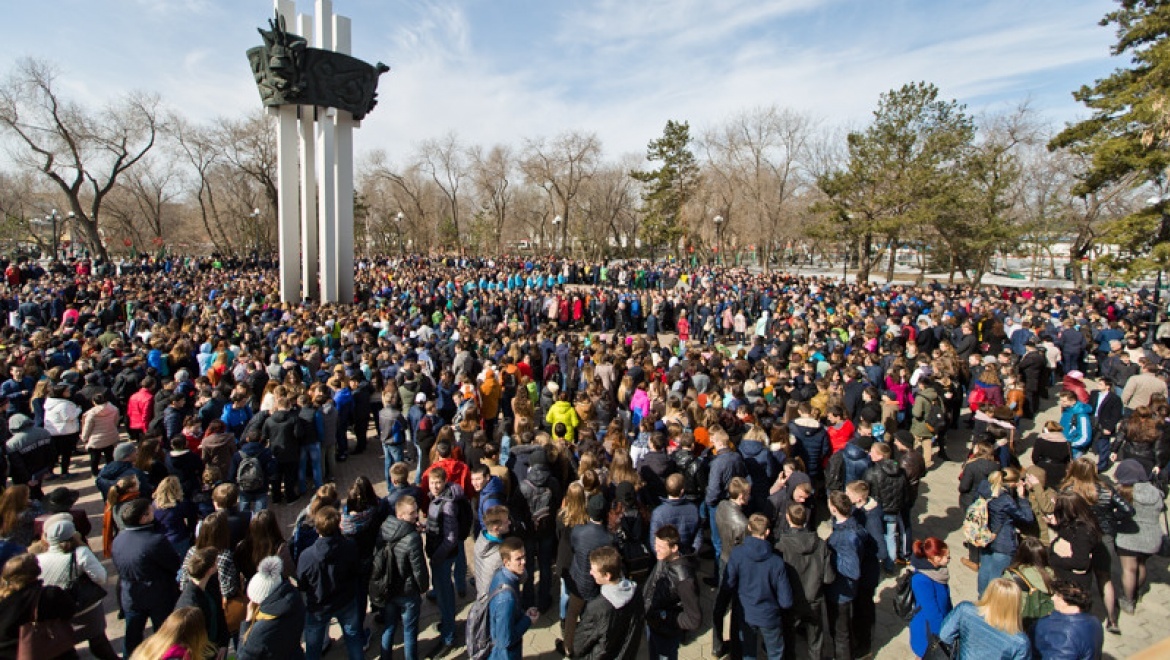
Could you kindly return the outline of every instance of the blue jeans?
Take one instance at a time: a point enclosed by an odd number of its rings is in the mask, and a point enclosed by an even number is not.
[[[715,511],[708,507],[710,528],[711,530],[711,539],[714,550],[716,565],[721,568],[720,564],[721,550],[721,541],[716,523]]]
[[[454,584],[456,592],[463,595],[466,591],[467,569],[467,564],[465,548],[465,544],[461,541],[458,545],[455,556],[454,575]]]
[[[268,508],[269,502],[269,496],[267,492],[247,493],[241,491],[239,494],[239,508],[240,512],[249,511],[256,513]]]
[[[385,627],[382,634],[381,643],[382,658],[390,660],[398,621],[401,617],[403,636],[403,649],[405,660],[417,660],[417,642],[419,629],[418,625],[421,606],[421,598],[418,594],[410,596],[402,596],[390,598],[387,602],[384,611]]]
[[[561,590],[559,604],[559,617],[562,622],[567,618],[567,608],[569,600],[569,593],[567,587],[567,582],[563,577],[561,580]]]
[[[677,660],[680,641],[679,637],[668,636],[660,635],[654,632],[647,627],[646,632],[648,643],[648,653],[650,660]]]
[[[1097,463],[1098,471],[1101,472],[1108,470],[1111,465],[1110,456],[1110,447],[1113,436],[1106,436],[1101,430],[1095,432],[1093,443],[1093,449],[1097,456]]]
[[[301,447],[298,476],[300,491],[305,493],[310,491],[306,484],[306,478],[308,470],[312,470],[311,475],[313,479],[313,492],[323,484],[322,454],[320,443],[312,443]]]
[[[895,566],[895,561],[898,557],[898,536],[900,524],[900,518],[899,514],[883,514],[883,520],[884,530],[883,539],[888,555],[885,568],[888,572],[892,572]]]
[[[404,461],[404,452],[403,443],[393,445],[383,444],[384,462],[384,475],[388,485],[390,482],[390,468],[396,463]]]
[[[982,549],[977,581],[978,587],[978,594],[981,596],[989,583],[993,580],[1000,577],[1010,564],[1012,559],[1012,554],[993,552],[985,548]]]
[[[439,631],[441,639],[444,644],[454,644],[456,630],[455,625],[456,606],[455,597],[455,588],[452,577],[452,572],[457,562],[455,555],[445,559],[431,562],[432,582],[440,614]]]
[[[902,528],[902,533],[899,546],[900,550],[900,557],[909,559],[912,553],[912,542],[913,538],[912,527],[912,507],[906,505],[900,513]]]
[[[742,629],[742,660],[756,660],[756,652],[759,638],[763,640],[766,657],[770,660],[782,660],[785,652],[785,641],[782,627],[778,625],[766,627],[751,626],[745,623]]]
[[[349,603],[333,610],[320,614],[306,612],[305,624],[303,633],[306,650],[305,660],[319,660],[330,623],[333,618],[337,619],[343,631],[348,658],[352,660],[363,660],[364,633],[362,623],[359,617],[356,601],[350,601]]]

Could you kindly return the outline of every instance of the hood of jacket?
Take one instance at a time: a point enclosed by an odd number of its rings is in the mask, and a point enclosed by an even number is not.
[[[33,420],[24,414],[16,413],[9,418],[8,425],[10,432],[14,433],[31,428],[33,424]]]
[[[741,553],[750,561],[754,563],[759,563],[765,561],[772,553],[772,546],[765,540],[748,535],[746,537],[738,550]]]
[[[818,421],[799,418],[789,424],[789,430],[791,435],[801,442],[808,442],[817,436],[826,433],[824,429]]]
[[[394,543],[406,537],[414,528],[412,525],[393,516],[393,515],[384,521],[380,529],[380,536],[385,543]]]
[[[1079,402],[1070,407],[1070,411],[1072,415],[1092,415],[1092,408],[1086,403]]]
[[[933,403],[938,401],[938,394],[933,388],[929,387],[924,387],[919,391],[918,396],[922,397]]]
[[[782,534],[777,544],[777,548],[786,556],[786,561],[791,562],[787,555],[793,552],[800,555],[811,555],[817,547],[818,536],[814,533],[803,530],[795,530],[790,532]]]
[[[755,440],[742,440],[738,448],[741,454],[746,458],[756,459],[767,451],[767,447],[762,442]]]
[[[567,401],[555,401],[550,408],[550,414],[558,415],[567,415],[569,411],[573,409],[571,404]]]
[[[296,588],[292,586],[288,580],[282,580],[275,590],[261,603],[260,611],[277,618],[288,615],[295,614],[303,610],[303,605],[300,594]]]
[[[272,413],[270,417],[276,423],[288,423],[291,418],[295,418],[296,416],[290,408],[285,410],[279,410]]]
[[[202,439],[201,447],[214,449],[229,445],[235,441],[234,435],[230,433],[225,432],[223,433],[216,433],[208,435]]]
[[[482,489],[479,494],[480,500],[483,501],[497,495],[499,500],[505,500],[505,487],[503,482],[499,477],[491,476]],[[531,480],[531,469],[528,476]]]
[[[124,461],[112,461],[103,467],[99,474],[101,478],[111,481],[116,481],[129,472],[135,469],[132,463]]]
[[[1134,484],[1133,491],[1134,503],[1154,507],[1163,499],[1163,493],[1155,486],[1148,482],[1141,482]]]
[[[526,479],[534,485],[538,487],[546,487],[552,475],[551,471],[548,465],[539,463],[534,465],[530,465],[527,472]]]
[[[845,458],[851,460],[856,461],[861,460],[868,456],[868,452],[858,445],[852,442],[848,442],[845,446],[843,450]]]
[[[900,464],[892,459],[884,459],[877,464],[880,471],[887,476],[896,478],[901,470]]]
[[[630,602],[636,594],[637,590],[637,584],[628,579],[624,578],[616,584],[609,584],[601,585],[600,589],[603,597],[616,609],[620,609]]]

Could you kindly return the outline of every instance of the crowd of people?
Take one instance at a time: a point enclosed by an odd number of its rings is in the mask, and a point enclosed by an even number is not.
[[[465,646],[470,658],[523,658],[525,633],[552,609],[559,614],[557,653],[571,658],[674,658],[691,637],[707,634],[716,658],[863,658],[874,653],[876,589],[893,576],[916,657],[1094,658],[1146,593],[1147,560],[1169,548],[1162,520],[1170,455],[1169,350],[1149,292],[857,283],[828,278],[674,263],[416,257],[358,263],[353,304],[280,303],[272,264],[191,258],[112,263],[4,263],[0,301],[10,320],[0,332],[0,390],[7,420],[0,471],[0,657],[74,657],[77,643],[104,660],[120,657],[106,632],[106,601],[117,603],[125,660],[319,657],[332,646],[328,627],[336,620],[351,660],[378,644],[383,656],[443,658]],[[951,550],[944,538],[917,534],[921,480],[943,461],[960,461],[961,565],[977,573],[978,592],[954,606],[949,584]],[[85,461],[105,509],[99,530],[76,504],[81,492],[51,483]],[[381,454],[380,469],[340,485],[338,464],[365,452]],[[420,650],[420,613],[426,600],[438,606],[438,641]],[[281,527],[271,505],[303,506],[292,528]],[[1037,427],[1036,416],[1057,405],[1060,419]],[[475,599],[464,621],[457,621],[460,600]],[[715,593],[709,612],[699,602],[704,588]]]

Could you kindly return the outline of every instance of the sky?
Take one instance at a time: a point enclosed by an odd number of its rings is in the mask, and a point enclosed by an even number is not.
[[[859,128],[868,123],[881,93],[918,80],[936,84],[944,98],[963,102],[972,114],[1007,111],[1025,101],[1056,126],[1088,115],[1070,93],[1128,63],[1108,54],[1115,34],[1097,22],[1116,5],[1112,0],[334,0],[333,10],[353,20],[352,54],[370,63],[382,61],[393,69],[379,81],[379,103],[354,135],[357,153],[384,150],[392,163],[406,159],[418,142],[454,131],[465,144],[522,144],[524,140],[574,130],[597,133],[609,158],[644,152],[648,141],[660,136],[667,120],[689,121],[695,134],[753,108],[774,105],[807,113],[829,127]],[[199,122],[242,116],[261,107],[244,52],[261,43],[257,30],[273,15],[272,0],[0,0],[0,76],[19,58],[30,56],[56,64],[60,89],[71,98],[89,105],[102,105],[133,89],[157,92],[168,106]],[[313,2],[299,1],[298,12],[313,14]]]

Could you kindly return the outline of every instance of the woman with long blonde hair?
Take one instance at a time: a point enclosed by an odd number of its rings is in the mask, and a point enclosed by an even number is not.
[[[989,583],[982,596],[975,604],[968,601],[959,604],[944,620],[939,635],[940,640],[948,645],[958,644],[958,652],[954,660],[989,660],[993,658],[1004,660],[1023,660],[1031,657],[1030,641],[1023,631],[1021,615],[1023,594],[1020,588],[1014,581],[1004,578],[996,578]]]
[[[567,567],[572,562],[573,554],[570,538],[573,528],[587,523],[589,519],[586,509],[586,494],[585,489],[580,482],[573,482],[567,487],[561,508],[556,517],[555,528],[558,545],[556,566]],[[568,593],[566,579],[562,577],[561,592],[559,608],[562,622],[567,617]],[[562,575],[568,575],[566,570]]]
[[[183,607],[171,613],[160,628],[135,649],[130,660],[201,660],[205,657],[210,646],[205,619],[201,610],[196,607]]]

